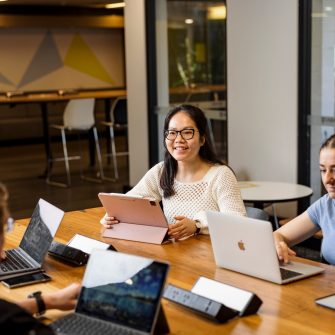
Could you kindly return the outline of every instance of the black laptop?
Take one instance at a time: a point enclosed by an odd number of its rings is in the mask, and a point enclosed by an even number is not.
[[[135,334],[154,334],[156,327],[166,328],[161,333],[168,333],[168,327],[161,306],[160,301],[168,271],[168,264],[137,256],[108,250],[95,249],[89,258],[75,312],[68,315],[50,325],[57,334],[78,335]]]
[[[28,226],[18,248],[6,250],[6,258],[0,262],[0,280],[18,276],[23,274],[41,271],[43,262],[46,255],[64,215],[64,211],[61,210],[53,205],[42,199],[40,199],[37,204],[32,215]]]

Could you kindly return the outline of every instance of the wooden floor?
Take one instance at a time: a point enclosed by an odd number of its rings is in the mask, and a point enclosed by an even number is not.
[[[80,168],[79,161],[71,161],[70,166],[72,181],[72,188],[63,188],[47,185],[44,178],[40,176],[44,173],[46,164],[45,159],[44,148],[42,144],[25,145],[4,147],[0,147],[0,181],[6,184],[10,193],[10,199],[9,203],[12,217],[16,219],[30,217],[35,206],[39,198],[42,198],[49,202],[66,211],[76,210],[94,207],[101,206],[97,194],[100,192],[123,192],[123,186],[129,184],[128,167],[128,161],[127,156],[122,156],[118,158],[119,173],[120,177],[117,182],[109,182],[97,183],[85,181],[80,178]],[[65,181],[65,174],[64,163],[58,161],[54,166],[54,171],[56,179]],[[89,160],[86,154],[83,158],[82,165],[87,174],[93,176],[95,175],[95,168],[89,167]],[[109,167],[104,157],[104,171],[106,175],[113,176],[113,169]],[[77,154],[77,143],[74,141],[69,144],[69,152],[73,154]],[[53,148],[54,156],[61,154],[61,148],[57,145],[53,144]],[[117,138],[117,148],[123,146],[123,137]],[[86,149],[87,143],[83,143],[83,149]],[[102,150],[104,153],[104,148],[102,144]]]

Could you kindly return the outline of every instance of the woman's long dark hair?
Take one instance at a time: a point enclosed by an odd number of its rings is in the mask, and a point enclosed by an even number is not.
[[[7,208],[8,193],[6,188],[5,185],[0,182],[0,238],[2,238],[3,237],[4,221],[6,217],[7,215],[8,217],[8,206]]]
[[[199,132],[201,138],[202,136],[205,140],[204,144],[200,147],[199,154],[202,159],[210,163],[215,164],[225,165],[217,156],[214,151],[212,142],[210,137],[209,132],[207,121],[203,111],[199,108],[191,105],[179,105],[171,110],[165,119],[164,126],[164,134],[168,129],[170,121],[173,116],[179,112],[183,112],[187,114],[194,122]],[[163,190],[164,197],[171,197],[174,193],[173,185],[175,176],[176,176],[178,167],[177,162],[171,155],[168,151],[165,144],[165,136],[164,138],[164,145],[165,149],[164,160],[164,165],[162,173],[160,180],[160,185]]]

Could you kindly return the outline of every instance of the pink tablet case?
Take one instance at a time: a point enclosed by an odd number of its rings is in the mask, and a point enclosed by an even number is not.
[[[118,224],[114,225],[112,229],[106,229],[103,234],[104,237],[123,239],[157,244],[161,244],[166,236],[168,229],[168,224],[161,208],[158,202],[146,199],[127,196],[122,194],[110,193],[99,193],[98,196],[102,204],[109,216],[114,216],[119,222]]]

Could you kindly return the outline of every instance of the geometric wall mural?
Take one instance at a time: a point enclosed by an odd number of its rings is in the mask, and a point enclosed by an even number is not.
[[[9,84],[13,84],[10,80],[0,73],[0,83]]]
[[[64,60],[64,64],[83,73],[85,73],[91,76],[106,82],[106,83],[113,84],[114,82],[97,57],[94,52],[83,39],[79,34],[76,34],[73,39]]]
[[[1,47],[0,58],[0,91],[18,90],[27,92],[42,91],[51,91],[63,89],[105,89],[125,87],[124,33],[123,29],[55,28],[50,29],[40,28],[25,29],[17,28],[1,28],[0,33],[0,43]]]
[[[38,48],[32,60],[18,85],[19,88],[52,72],[62,67],[63,63],[59,53],[55,42],[50,32],[48,32]]]

